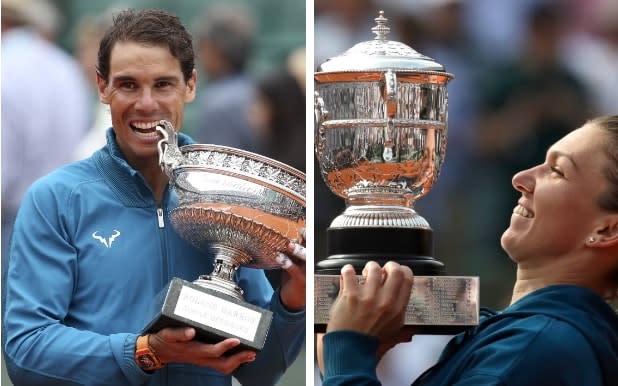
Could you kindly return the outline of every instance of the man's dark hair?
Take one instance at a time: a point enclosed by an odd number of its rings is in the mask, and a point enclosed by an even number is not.
[[[178,17],[162,10],[155,9],[137,10],[130,9],[114,15],[112,27],[107,30],[100,43],[98,55],[97,71],[104,80],[108,82],[111,51],[116,42],[132,42],[162,46],[167,46],[171,54],[179,60],[185,83],[190,79],[194,68],[194,54],[192,38],[180,21]]]
[[[207,9],[205,14],[199,19],[196,36],[199,45],[205,40],[219,49],[233,74],[240,73],[244,71],[253,53],[255,34],[255,22],[253,16],[246,7],[226,5],[213,6]]]

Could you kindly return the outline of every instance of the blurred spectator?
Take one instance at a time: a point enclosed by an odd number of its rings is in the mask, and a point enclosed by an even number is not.
[[[27,0],[23,2],[8,0],[6,6],[9,13],[8,18],[12,18],[16,14],[20,14],[16,17],[27,22],[28,26],[41,37],[53,43],[57,42],[59,38],[60,30],[65,21],[63,16],[53,3],[49,0]],[[3,3],[3,12],[5,8]],[[2,3],[6,2],[3,0]]]
[[[306,47],[300,47],[293,50],[288,56],[286,62],[288,71],[295,77],[304,94],[306,94],[307,73],[306,70]]]
[[[332,57],[340,54],[360,42],[373,39],[375,35],[370,30],[375,24],[373,20],[379,14],[372,0],[316,0],[315,5],[314,38],[314,53],[315,67]],[[394,40],[393,36],[388,37]]]
[[[511,60],[521,55],[529,10],[536,4],[545,0],[528,0],[506,1],[484,0],[466,0],[461,2],[465,5],[465,15],[467,28],[478,49],[484,60],[489,62]]]
[[[2,33],[1,37],[2,67],[2,97],[1,101],[2,115],[2,254],[4,258],[15,214],[26,190],[34,180],[72,160],[72,152],[85,133],[89,125],[88,87],[78,65],[70,56],[39,33],[41,26],[36,24],[39,19],[31,15],[41,12],[43,0],[2,0]],[[52,6],[48,2],[45,7]]]
[[[74,35],[76,40],[74,55],[80,65],[84,75],[88,81],[90,88],[90,96],[89,100],[92,106],[93,112],[92,124],[87,134],[75,149],[74,155],[76,160],[82,159],[88,157],[96,150],[105,145],[105,131],[112,126],[111,117],[109,106],[100,102],[96,79],[96,66],[98,57],[99,43],[105,32],[112,24],[112,16],[117,7],[112,7],[107,11],[95,16],[87,15],[81,18],[76,26]]]
[[[254,20],[247,8],[227,5],[220,5],[207,8],[203,17],[197,20],[196,48],[199,65],[206,76],[205,93],[197,98],[192,123],[187,124],[197,142],[229,146],[256,152],[262,150],[256,146],[258,141],[251,129],[248,120],[248,111],[255,94],[255,85],[247,71],[247,66],[252,56],[256,29]]]
[[[583,26],[583,30],[576,31],[570,38],[562,51],[563,57],[563,62],[567,67],[581,78],[591,95],[594,105],[595,115],[608,114],[615,114],[618,110],[618,98],[616,98],[618,87],[618,3],[614,0],[603,0],[589,3],[588,23]]]
[[[302,88],[294,76],[285,70],[279,70],[264,75],[258,79],[255,99],[250,110],[249,119],[251,127],[254,129],[262,149],[262,154],[291,166],[299,170],[304,171],[306,167],[305,158],[306,141],[305,122],[306,100]]]

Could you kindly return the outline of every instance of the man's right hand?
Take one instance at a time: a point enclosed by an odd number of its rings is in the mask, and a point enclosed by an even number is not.
[[[240,366],[245,363],[251,362],[255,359],[256,353],[248,350],[239,352],[229,356],[222,356],[225,352],[239,345],[240,341],[234,338],[229,338],[215,344],[208,344],[193,339],[195,336],[195,329],[188,327],[182,327],[180,328],[165,328],[150,336],[149,342],[152,348],[157,354],[160,360],[164,363],[187,363],[199,366],[212,368],[227,375],[230,374]]]

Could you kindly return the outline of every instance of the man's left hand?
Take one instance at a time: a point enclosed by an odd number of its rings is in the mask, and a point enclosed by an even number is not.
[[[301,229],[301,238],[299,242],[293,241],[288,244],[286,254],[280,254],[278,260],[282,265],[283,272],[282,273],[280,295],[282,303],[288,310],[295,311],[299,311],[305,308],[306,300],[305,291],[306,293],[306,251],[305,247],[306,243],[305,229]]]

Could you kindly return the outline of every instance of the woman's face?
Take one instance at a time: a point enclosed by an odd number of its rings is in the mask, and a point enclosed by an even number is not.
[[[587,239],[601,229],[605,212],[597,205],[597,197],[606,189],[608,183],[602,173],[603,167],[608,160],[602,148],[606,134],[596,126],[586,125],[562,138],[549,149],[544,163],[516,174],[512,179],[513,186],[523,194],[513,211],[509,228],[503,233],[501,241],[504,249],[518,264],[531,258],[540,262],[546,259],[554,259],[573,252],[584,247]]]

